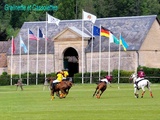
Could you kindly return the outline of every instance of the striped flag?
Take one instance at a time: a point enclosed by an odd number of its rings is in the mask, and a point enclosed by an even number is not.
[[[37,40],[37,38],[30,29],[29,32],[29,39],[33,40]]]

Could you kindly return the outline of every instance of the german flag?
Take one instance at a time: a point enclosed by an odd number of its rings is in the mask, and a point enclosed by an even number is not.
[[[101,36],[109,37],[110,35],[110,33],[111,31],[101,26]]]

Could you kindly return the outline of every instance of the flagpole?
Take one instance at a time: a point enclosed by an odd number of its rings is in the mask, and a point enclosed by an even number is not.
[[[101,24],[100,26],[100,30],[99,43],[99,81],[101,77]]]
[[[47,63],[47,19],[48,21],[47,16],[47,11],[46,14],[46,30],[45,43],[45,81],[46,79],[46,75],[47,71],[46,69]]]
[[[84,27],[83,14],[83,9],[82,11],[82,67],[81,65],[82,69],[82,85],[84,82],[84,62],[83,64],[84,60],[84,49],[83,46],[84,48],[84,43],[83,36],[84,28],[83,27]]]
[[[120,41],[119,41],[119,54],[118,67],[118,89],[120,89],[119,85],[120,77],[120,61],[121,53],[120,55],[121,49],[121,45],[120,47],[121,42],[120,43],[121,40],[120,39],[119,37],[119,39]],[[120,35],[121,37],[121,34]]]
[[[93,65],[92,67],[93,57],[93,23],[92,25],[92,33],[91,46],[91,66],[90,70],[91,68],[90,73],[90,85],[92,82],[92,69]]]
[[[28,29],[28,48],[27,61],[27,85],[29,85],[29,27]]]
[[[12,67],[13,61],[12,63],[13,57],[13,48],[14,50],[13,45],[13,37],[12,35],[11,46],[11,79],[10,84],[12,87]]]
[[[109,41],[109,45],[108,58],[108,76],[110,76],[110,40],[107,41]]]
[[[38,56],[39,44],[39,28],[38,26],[37,33],[37,54],[36,67],[36,86],[38,83]]]
[[[21,34],[20,36],[20,49],[19,60],[20,60],[19,65],[19,79],[21,79]]]

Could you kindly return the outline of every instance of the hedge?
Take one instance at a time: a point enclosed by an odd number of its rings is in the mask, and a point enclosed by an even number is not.
[[[139,66],[137,69],[137,71],[142,67],[144,71],[146,74],[146,79],[148,79],[153,83],[160,83],[160,68],[151,68],[143,66]],[[120,77],[119,82],[122,83],[130,83],[131,81],[129,79],[130,75],[135,71],[130,71],[120,70]],[[2,86],[6,85],[10,85],[10,75],[7,74],[7,72],[3,72],[1,76],[0,74],[0,85]],[[97,83],[99,80],[100,79],[104,77],[108,74],[106,71],[101,71],[100,73],[101,78],[99,78],[99,72],[93,72],[92,75],[91,83]],[[74,83],[82,83],[82,73],[75,73],[72,79]],[[29,84],[31,85],[35,85],[36,83],[36,74],[34,73],[29,73]],[[116,83],[118,82],[118,70],[114,69],[111,73],[113,77],[112,83]],[[45,80],[45,74],[38,74],[38,84],[43,84]],[[91,73],[88,72],[84,73],[84,83],[90,83],[90,74]],[[16,75],[12,75],[12,83],[13,85],[16,84],[19,78],[19,75],[15,74]],[[21,74],[22,82],[25,84],[27,84],[27,73],[23,73],[25,74]],[[56,73],[51,73],[46,75],[48,77],[55,77],[56,75]]]

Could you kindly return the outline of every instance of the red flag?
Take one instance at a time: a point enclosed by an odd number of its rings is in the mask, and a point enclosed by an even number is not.
[[[16,53],[15,52],[15,45],[13,37],[12,38],[12,42],[11,46],[12,54]]]

